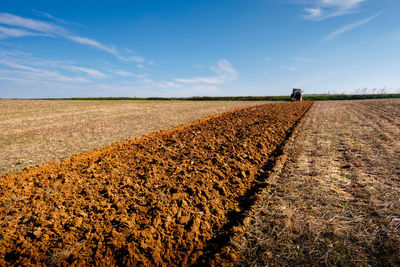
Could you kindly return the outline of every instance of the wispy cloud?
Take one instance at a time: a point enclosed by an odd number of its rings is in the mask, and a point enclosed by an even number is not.
[[[91,81],[84,77],[74,76],[69,76],[59,73],[58,71],[41,69],[29,69],[29,66],[25,69],[21,66],[14,66],[14,69],[8,69],[6,70],[0,69],[0,74],[3,78],[7,77],[10,81],[12,80],[17,82],[20,80],[29,80],[41,82],[60,82],[81,83],[87,83]]]
[[[155,84],[155,81],[151,79],[147,78],[144,78],[139,81],[145,83],[150,83]]]
[[[1,64],[8,67],[15,69],[24,70],[34,72],[38,72],[40,71],[36,68],[35,68],[28,66],[16,63],[11,61],[5,60],[0,60],[0,64]]]
[[[132,62],[143,63],[147,61],[143,58],[143,57],[135,55],[124,56],[118,55],[118,58],[124,61]],[[154,63],[150,62],[149,61],[149,65],[151,65]]]
[[[92,77],[99,78],[104,78],[108,77],[107,75],[97,70],[89,68],[74,66],[69,66],[65,68],[74,71],[82,72],[87,74]]]
[[[123,70],[111,70],[110,72],[123,77],[131,77],[142,78],[145,76],[143,75],[137,74]]]
[[[70,86],[70,84],[65,83],[77,83],[84,84],[89,82],[87,79],[79,77],[68,77],[60,75],[59,74],[55,76],[54,75],[50,76],[45,80],[41,79],[38,75],[36,77],[32,75],[26,75],[22,72],[18,74],[14,72],[10,72],[4,71],[0,69],[0,80],[12,82],[16,84],[21,84],[30,87],[35,84],[38,84],[48,86],[52,86],[52,88],[57,88],[61,87]]]
[[[41,21],[22,17],[7,13],[0,13],[0,24],[4,24],[6,25],[19,27],[39,32],[44,33],[58,34],[62,34],[66,31],[63,28],[53,24]]]
[[[37,33],[36,33],[20,29],[16,28],[14,28],[4,27],[0,26],[0,32],[3,36],[3,38],[10,37],[18,38],[20,37],[29,36],[42,35]]]
[[[109,47],[95,40],[83,37],[77,36],[68,36],[69,39],[75,42],[89,46],[94,47],[112,54],[114,55],[118,55],[117,51],[115,48],[111,47]]]
[[[280,68],[285,70],[292,71],[296,71],[297,69],[298,68],[294,66],[290,66],[280,65]]]
[[[140,90],[134,85],[140,85],[142,90],[146,92],[155,88],[170,89],[179,87],[176,82],[168,81],[159,81],[147,78],[147,74],[137,74],[112,65],[106,68],[98,69],[89,66],[81,65],[76,62],[69,60],[49,60],[33,56],[29,53],[23,52],[19,50],[12,50],[0,49],[0,85],[6,83],[11,84],[17,88],[41,88],[37,91],[45,90],[42,88],[47,88],[49,90],[62,88],[69,91],[73,89],[77,94],[86,88],[91,88],[92,92],[101,93],[97,89],[102,84],[108,83],[113,87],[112,93],[121,91],[127,93],[131,92],[127,89]],[[0,97],[9,94],[0,89]],[[135,79],[128,79],[133,76]],[[124,80],[123,78],[129,78]],[[190,88],[190,86],[185,87]]]
[[[7,69],[1,69],[3,77],[9,77],[9,81],[18,79],[25,80],[33,80],[43,82],[60,82],[83,83],[87,83],[91,81],[88,78],[79,76],[73,76],[63,71],[70,62],[51,62],[38,58],[34,58],[27,54],[16,51],[0,51],[0,65],[7,67]],[[69,70],[82,72],[91,76],[100,75],[94,70],[77,66],[71,66]]]
[[[368,0],[313,0],[311,5],[304,8],[306,14],[302,17],[306,19],[318,21],[333,17],[344,15],[356,12],[358,7],[364,2]]]
[[[321,18],[323,12],[321,8],[305,8],[306,13],[307,13],[304,17],[308,19],[312,19]]]
[[[177,82],[181,83],[202,84],[200,83],[207,84],[221,84],[229,82],[234,80],[237,79],[237,71],[229,61],[225,59],[222,59],[217,62],[217,66],[209,68],[216,74],[213,76],[202,77],[188,78],[175,78],[174,81]]]
[[[265,56],[264,61],[270,61],[271,59],[271,57],[266,57]]]
[[[56,17],[46,12],[33,9],[32,11],[35,15],[49,19],[61,24],[73,24],[81,26],[83,26],[78,23],[74,22],[71,23],[64,20]]]
[[[349,24],[334,31],[322,39],[325,40],[329,40],[333,39],[339,35],[352,30],[356,28],[360,27],[369,22],[373,20],[377,17],[381,15],[384,12],[382,11],[370,17],[360,20],[351,24]]]
[[[98,49],[113,55],[119,59],[125,61],[138,63],[138,68],[143,68],[147,65],[153,65],[154,61],[147,61],[146,59],[131,52],[127,53],[123,53],[114,46],[104,44],[94,39],[81,36],[74,34],[66,28],[55,24],[35,19],[26,18],[8,13],[0,13],[0,34],[0,38],[18,38],[26,36],[36,36],[38,35],[50,37],[61,37],[79,44]],[[61,21],[65,24],[68,24],[62,20],[56,18],[45,12],[34,11],[41,15],[59,22]],[[1,25],[8,25],[6,27]]]

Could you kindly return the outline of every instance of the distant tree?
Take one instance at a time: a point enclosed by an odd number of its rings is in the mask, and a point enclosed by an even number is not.
[[[381,88],[379,90],[379,94],[385,94],[386,92],[386,87]]]
[[[368,87],[365,87],[361,89],[361,93],[365,95],[366,94],[367,94],[368,89],[366,88]]]

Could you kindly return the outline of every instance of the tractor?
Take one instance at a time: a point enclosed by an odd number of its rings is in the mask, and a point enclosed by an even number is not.
[[[302,89],[294,88],[293,87],[292,93],[290,97],[290,101],[302,101],[302,97],[303,93]]]

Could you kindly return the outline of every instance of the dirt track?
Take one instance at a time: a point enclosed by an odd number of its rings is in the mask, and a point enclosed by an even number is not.
[[[0,265],[15,264],[53,264],[68,265],[75,262],[82,264],[177,265],[194,264],[203,253],[207,244],[227,221],[227,213],[238,207],[238,197],[243,196],[251,186],[259,170],[277,148],[281,146],[287,136],[311,106],[311,102],[270,104],[232,111],[168,131],[152,134],[136,140],[117,143],[106,148],[89,153],[77,155],[61,162],[54,162],[30,169],[18,174],[10,174],[0,177]]]

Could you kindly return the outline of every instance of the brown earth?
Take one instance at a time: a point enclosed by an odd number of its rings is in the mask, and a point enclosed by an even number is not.
[[[238,233],[230,242],[218,259],[220,265],[237,266],[400,266],[400,99],[388,100],[317,102],[309,113],[293,145],[288,151],[288,159],[281,173],[268,179],[268,185],[259,197]],[[240,259],[232,263],[231,258]],[[226,260],[223,264],[221,258]]]
[[[219,113],[226,112],[230,110],[263,103],[264,102],[242,101],[146,101],[122,100],[40,100],[0,99],[0,174],[12,171],[21,171],[25,167],[63,158],[79,153],[91,151],[111,144],[117,141],[136,138],[155,131],[168,129]]]
[[[151,134],[137,140],[120,142],[99,150],[84,154],[79,154],[65,160],[30,168],[21,173],[3,175],[0,179],[0,265],[43,265],[50,264],[63,265],[78,264],[127,265],[181,265],[194,264],[204,254],[208,244],[228,222],[228,214],[239,207],[240,198],[252,187],[256,176],[267,170],[261,169],[279,149],[311,106],[311,102],[269,104],[242,109],[207,118],[172,130]]]

